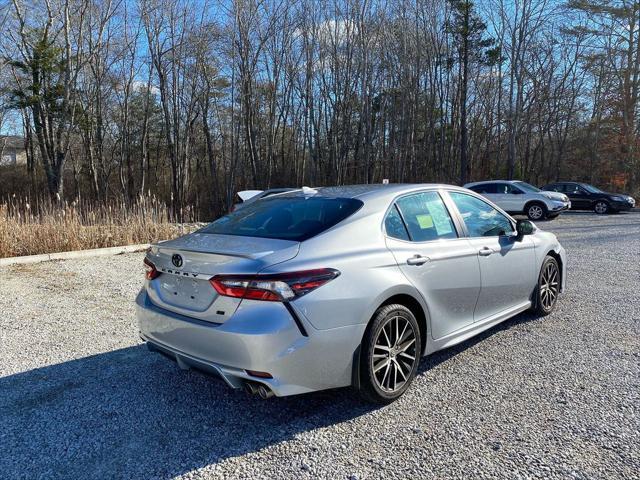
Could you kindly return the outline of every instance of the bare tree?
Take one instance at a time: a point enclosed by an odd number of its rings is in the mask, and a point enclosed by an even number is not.
[[[66,196],[81,195],[101,201],[116,197],[129,201],[151,191],[170,203],[177,215],[186,205],[197,204],[206,217],[229,209],[236,191],[244,188],[393,181],[463,182],[490,177],[521,178],[535,183],[564,178],[619,185],[632,190],[640,187],[640,8],[638,0],[571,0],[568,4],[546,0],[398,0],[244,0],[200,2],[197,9],[188,0],[11,0],[0,6],[0,18],[8,21],[7,35],[0,38],[9,95],[0,99],[5,108],[15,108],[23,122],[34,186],[44,171],[50,194],[63,196],[64,171],[73,178]]]

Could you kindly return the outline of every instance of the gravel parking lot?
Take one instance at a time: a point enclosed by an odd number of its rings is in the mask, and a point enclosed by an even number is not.
[[[423,359],[418,377],[406,395],[390,406],[378,408],[361,403],[349,389],[264,401],[228,389],[221,381],[193,371],[184,372],[161,356],[147,351],[138,338],[132,302],[142,282],[142,254],[136,254],[0,268],[0,475],[4,478],[160,478],[180,476],[187,478],[464,478],[640,478],[640,212],[600,217],[590,213],[570,213],[540,226],[557,233],[567,250],[569,261],[568,287],[554,314],[543,319],[523,314],[463,344]]]

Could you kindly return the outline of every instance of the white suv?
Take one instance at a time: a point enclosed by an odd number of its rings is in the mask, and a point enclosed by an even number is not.
[[[530,220],[552,219],[571,207],[570,199],[562,193],[543,191],[534,186],[522,181],[514,181],[496,180],[469,183],[463,186],[484,196],[507,212],[514,214],[526,214]]]

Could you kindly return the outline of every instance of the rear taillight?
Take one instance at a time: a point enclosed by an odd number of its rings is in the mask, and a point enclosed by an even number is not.
[[[230,297],[269,301],[289,301],[306,294],[323,285],[338,276],[340,272],[334,269],[325,268],[319,269],[277,274],[271,274],[247,276],[239,275],[224,275],[213,277],[209,281],[218,294]]]
[[[152,280],[159,276],[160,274],[153,263],[145,257],[143,261],[145,268],[145,275],[146,279],[151,280]]]

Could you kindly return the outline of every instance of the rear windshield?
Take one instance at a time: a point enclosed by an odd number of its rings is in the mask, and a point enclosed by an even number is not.
[[[330,228],[356,212],[364,204],[359,200],[348,198],[304,197],[274,197],[262,199],[252,203],[244,208],[222,217],[200,230],[201,233],[247,236],[297,241],[304,241]]]

